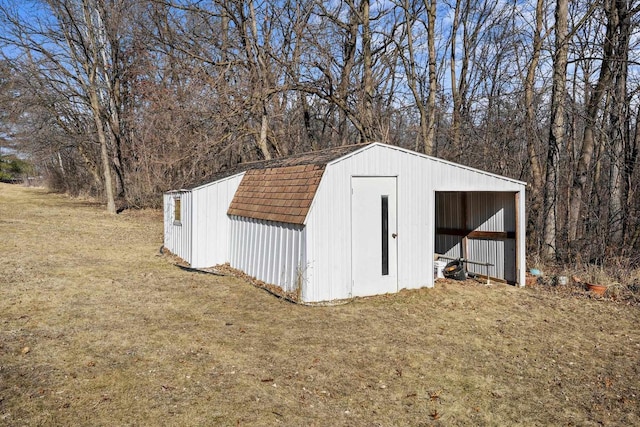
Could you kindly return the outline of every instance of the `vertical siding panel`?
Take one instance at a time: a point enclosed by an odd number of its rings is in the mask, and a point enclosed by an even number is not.
[[[229,239],[231,250],[231,256],[229,260],[229,264],[235,264],[239,256],[239,245],[237,239]],[[237,223],[232,216],[231,218],[231,236],[236,236],[239,232]]]
[[[251,224],[249,220],[239,217],[238,220],[238,226],[242,229],[245,236],[244,241],[238,243],[243,246],[242,257],[240,258],[238,268],[244,269],[246,265],[250,264],[251,260],[251,248],[254,246],[253,237],[251,234]],[[248,270],[244,270],[248,274],[252,273]]]
[[[288,224],[284,226],[284,231],[286,236],[285,240],[287,247],[287,257],[286,266],[292,266],[294,258],[293,247],[292,234]],[[283,282],[285,286],[289,283],[290,279],[290,273],[289,268],[281,272],[284,278]]]
[[[283,254],[282,252],[283,261],[281,269],[279,272],[279,280],[284,284],[287,279],[285,273],[287,265],[289,265],[290,261],[289,250],[289,234],[287,228],[283,225],[282,229],[283,243]]]
[[[285,263],[283,264],[283,268],[280,272],[280,275],[282,278],[283,283],[289,283],[290,279],[289,273],[290,269],[286,266],[293,266],[295,262],[294,261],[293,247],[292,236],[292,231],[288,224],[283,226],[283,230],[285,247]]]
[[[252,272],[251,275],[255,277],[259,277],[259,267],[260,261],[259,254],[260,256],[259,250],[261,243],[261,229],[258,224],[258,220],[254,219],[251,219],[251,227],[252,233],[254,237],[254,244],[251,248],[252,256],[252,261],[250,267]]]
[[[258,243],[254,249],[256,262],[255,263],[256,270],[255,275],[257,277],[264,277],[263,275],[262,268],[264,264],[264,256],[267,254],[259,252],[261,248],[264,248],[266,227],[260,227],[258,220],[255,220],[254,224],[257,240]]]
[[[257,219],[254,224],[255,228],[256,236],[258,243],[254,249],[255,253],[255,264],[256,270],[255,277],[264,277],[262,269],[264,262],[265,253],[260,253],[260,248],[262,248],[264,244],[265,240],[265,235],[266,229],[258,225]]]
[[[269,278],[269,264],[272,253],[272,249],[262,255],[261,269],[260,273],[262,277]],[[262,247],[265,247],[264,243],[267,242],[271,243],[271,232],[273,228],[271,227],[266,228],[262,226],[262,231],[263,243]]]
[[[474,192],[471,196],[469,209],[472,213],[471,228],[479,231],[502,232],[515,232],[515,204],[513,192]],[[492,263],[496,266],[490,268],[490,276],[504,280],[517,281],[516,273],[515,239],[502,239],[498,240],[480,239],[471,239],[470,250],[468,256],[469,260]],[[486,268],[469,264],[469,270],[481,274],[486,274]]]
[[[244,227],[241,227],[239,220],[239,218],[235,216],[231,218],[235,228],[235,233],[231,235],[231,239],[234,243],[236,247],[236,257],[230,265],[238,265],[234,263],[239,263],[243,258],[246,248],[249,245],[246,244],[247,240],[246,231]],[[234,236],[240,236],[237,238]]]
[[[298,266],[303,265],[302,252],[298,249],[304,242],[304,227],[295,225],[246,218],[235,216],[231,218],[233,232],[230,237],[232,241],[231,246],[240,250],[233,252],[239,255],[233,257],[231,265],[264,282],[280,286],[283,290],[291,291],[295,289]]]
[[[168,193],[169,198],[174,194],[180,194],[183,206],[182,224],[181,230],[177,233],[181,236],[178,243],[179,249],[172,251],[188,261],[193,267],[200,268],[228,262],[231,256],[231,248],[229,238],[231,223],[226,213],[229,205],[242,178],[243,174],[241,174],[218,181],[186,191]]]
[[[238,260],[238,268],[242,268],[249,259],[250,255],[250,251],[253,244],[251,238],[248,220],[246,220],[240,217],[237,217],[237,224],[239,229],[242,230],[243,240],[238,242],[242,249],[240,256]],[[249,273],[248,270],[244,272]]]
[[[436,225],[439,227],[457,229],[461,229],[467,226],[465,218],[463,218],[462,203],[464,194],[455,192],[441,192],[436,193],[438,210]],[[462,256],[462,240],[461,236],[442,235],[437,238],[436,252],[448,258],[458,258]]]
[[[278,239],[278,235],[279,227],[270,227],[270,235],[269,239],[271,243],[271,248],[268,255],[269,259],[267,272],[265,276],[268,280],[268,283],[278,283],[277,278],[280,267],[279,265],[278,256],[280,242]]]
[[[258,257],[259,253],[258,251],[260,243],[260,229],[258,225],[258,221],[255,219],[250,219],[251,229],[251,233],[253,237],[253,244],[251,247],[251,263],[249,266],[252,276],[258,277],[258,266],[260,261]]]
[[[238,222],[237,217],[231,217],[232,227],[232,232],[231,236],[238,236],[238,238],[231,238],[230,240],[235,248],[234,253],[234,257],[230,261],[230,265],[237,265],[242,255],[243,246],[242,246],[241,242],[245,241],[244,230],[239,226]]]
[[[256,243],[254,239],[253,229],[253,225],[251,219],[239,218],[239,225],[246,228],[245,253],[246,251],[245,257],[240,261],[247,264],[241,264],[243,270],[250,275],[254,275],[251,267],[253,259],[252,252],[254,247]]]
[[[248,230],[250,237],[251,244],[249,248],[249,264],[247,265],[248,271],[251,276],[256,277],[257,265],[258,261],[257,256],[257,247],[259,243],[259,238],[255,222],[257,221],[254,219],[247,219],[249,227]]]
[[[282,248],[283,244],[282,229],[283,228],[279,227],[275,229],[275,241],[276,247],[274,255],[274,269],[273,274],[271,278],[271,283],[278,283],[279,279],[279,275],[283,264],[282,259]]]
[[[277,283],[284,283],[285,279],[284,274],[283,274],[286,269],[287,261],[286,251],[287,243],[286,229],[283,227],[278,227],[279,243],[279,261],[276,279]]]
[[[247,257],[246,259],[248,263],[242,268],[251,276],[255,275],[254,267],[255,269],[255,262],[254,249],[257,244],[257,240],[254,229],[253,224],[253,220],[243,218],[241,223],[243,226],[246,221],[248,240],[249,244],[247,247]]]
[[[302,242],[303,232],[294,234],[296,249],[295,253],[296,267],[292,272],[291,288],[290,291],[294,290],[298,284],[300,276],[301,278],[303,273],[304,267],[304,260],[302,248]]]
[[[281,227],[272,227],[272,244],[273,248],[271,252],[270,259],[271,266],[270,271],[268,276],[270,283],[279,283],[278,277],[280,273],[281,267],[280,260],[281,232]]]
[[[291,227],[289,230],[291,246],[291,260],[290,265],[293,267],[284,273],[287,275],[287,281],[291,290],[292,286],[295,281],[295,275],[298,268],[298,257],[299,255],[297,249],[297,234]]]
[[[266,279],[265,281],[268,283],[273,283],[272,279],[273,269],[273,264],[274,248],[277,243],[275,239],[274,240],[275,234],[274,235],[275,227],[270,227],[266,229],[266,239],[268,242],[272,242],[272,249],[265,254],[265,258],[263,266],[263,270],[262,274]]]
[[[287,246],[287,250],[286,254],[287,254],[285,266],[292,266],[293,260],[294,258],[292,248],[293,246],[291,238],[291,231],[288,224],[285,224],[283,229],[285,236],[285,242]],[[283,285],[286,289],[290,280],[289,269],[284,269],[281,273],[283,280]]]
[[[264,248],[264,242],[266,241],[265,234],[268,228],[258,226],[258,222],[256,220],[256,232],[258,239],[258,244],[254,250],[256,250],[256,258],[257,262],[255,263],[256,267],[256,277],[264,277],[264,273],[263,268],[265,263],[265,259],[266,253],[258,253],[259,248]]]
[[[247,232],[247,228],[242,225],[240,217],[234,217],[234,223],[236,230],[236,234],[231,235],[231,240],[235,241],[235,245],[237,246],[235,262],[239,263],[241,259],[246,259],[247,251],[249,246],[247,243],[249,242]],[[238,236],[238,238],[235,237]]]
[[[280,233],[281,227],[272,227],[272,234],[271,241],[272,239],[273,250],[271,251],[270,260],[271,267],[270,268],[270,272],[268,276],[270,281],[269,283],[277,283],[280,270],[280,264],[279,255],[281,242],[280,239],[281,234]]]
[[[184,192],[181,199],[182,211],[182,223],[181,230],[182,234],[181,243],[182,247],[181,251],[185,254],[185,260],[192,264],[192,232],[193,228],[192,219],[192,192]]]
[[[187,191],[175,191],[177,192],[167,193],[164,198],[165,236],[165,247],[173,253],[191,264],[191,229],[190,213],[191,193]],[[177,197],[181,199],[181,219],[180,224],[174,223],[174,204]]]
[[[301,271],[299,276],[300,282],[296,284],[301,288],[299,294],[301,295],[307,283],[308,262],[307,255],[307,247],[306,243],[307,239],[307,229],[308,228],[304,227],[299,237],[300,255]]]
[[[228,245],[229,247],[229,253],[230,255],[228,260],[231,264],[236,258],[236,246],[237,248],[236,241],[233,239],[229,239]],[[230,221],[230,234],[233,235],[236,233],[236,226],[234,221]]]
[[[241,265],[247,265],[245,272],[252,274],[248,267],[251,263],[252,259],[252,248],[256,245],[253,239],[252,228],[252,222],[248,219],[240,218],[239,226],[244,227],[246,236],[244,242],[240,243],[244,245],[244,250],[245,254],[241,260],[241,262],[246,263]]]

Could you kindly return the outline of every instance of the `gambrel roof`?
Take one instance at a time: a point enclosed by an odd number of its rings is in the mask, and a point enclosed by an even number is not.
[[[470,171],[515,183],[520,183],[519,181],[425,155],[401,148],[378,143],[369,143],[335,147],[317,151],[298,154],[276,159],[242,163],[208,178],[205,184],[190,188],[195,190],[236,175],[244,174],[227,211],[228,215],[269,221],[303,225],[306,218],[327,165],[371,146],[382,145],[410,155],[428,159],[439,164],[445,164],[463,170]]]
[[[246,172],[234,196],[227,213],[233,215],[262,220],[295,224],[303,224],[314,197],[327,163],[344,156],[369,144],[358,144],[331,148],[314,152],[304,153],[290,156],[285,158],[240,164],[232,171],[227,171],[228,175]]]

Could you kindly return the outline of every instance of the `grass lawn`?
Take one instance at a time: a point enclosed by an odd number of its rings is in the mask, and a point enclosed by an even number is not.
[[[504,285],[484,286],[474,283],[438,283],[435,288],[362,299],[336,307],[304,307],[285,302],[239,279],[182,271],[158,253],[162,242],[162,214],[158,211],[127,211],[117,216],[108,215],[99,205],[38,190],[0,183],[0,425],[76,425],[99,426],[139,425],[310,426],[591,425],[640,426],[640,307],[536,289],[520,289]]]

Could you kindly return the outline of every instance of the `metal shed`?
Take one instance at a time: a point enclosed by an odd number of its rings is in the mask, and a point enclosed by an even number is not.
[[[389,145],[373,143],[335,148],[276,160],[242,164],[222,178],[190,189],[169,192],[164,195],[165,247],[197,268],[214,266],[225,262],[264,282],[276,285],[289,292],[298,291],[302,302],[313,303],[395,292],[404,288],[432,287],[434,283],[433,262],[435,253],[454,258],[461,257],[492,265],[488,270],[478,264],[469,264],[469,270],[521,286],[525,279],[525,183]]]

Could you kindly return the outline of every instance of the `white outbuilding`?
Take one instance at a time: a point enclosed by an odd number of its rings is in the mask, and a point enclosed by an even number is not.
[[[393,146],[373,143],[340,147],[269,161],[246,163],[209,183],[188,189],[168,192],[164,196],[164,247],[198,269],[226,263],[266,283],[279,286],[284,292],[296,292],[303,303],[330,302],[354,297],[393,293],[405,288],[433,287],[434,283],[434,254],[446,259],[465,258],[468,271],[495,280],[522,286],[525,282],[525,183]]]

